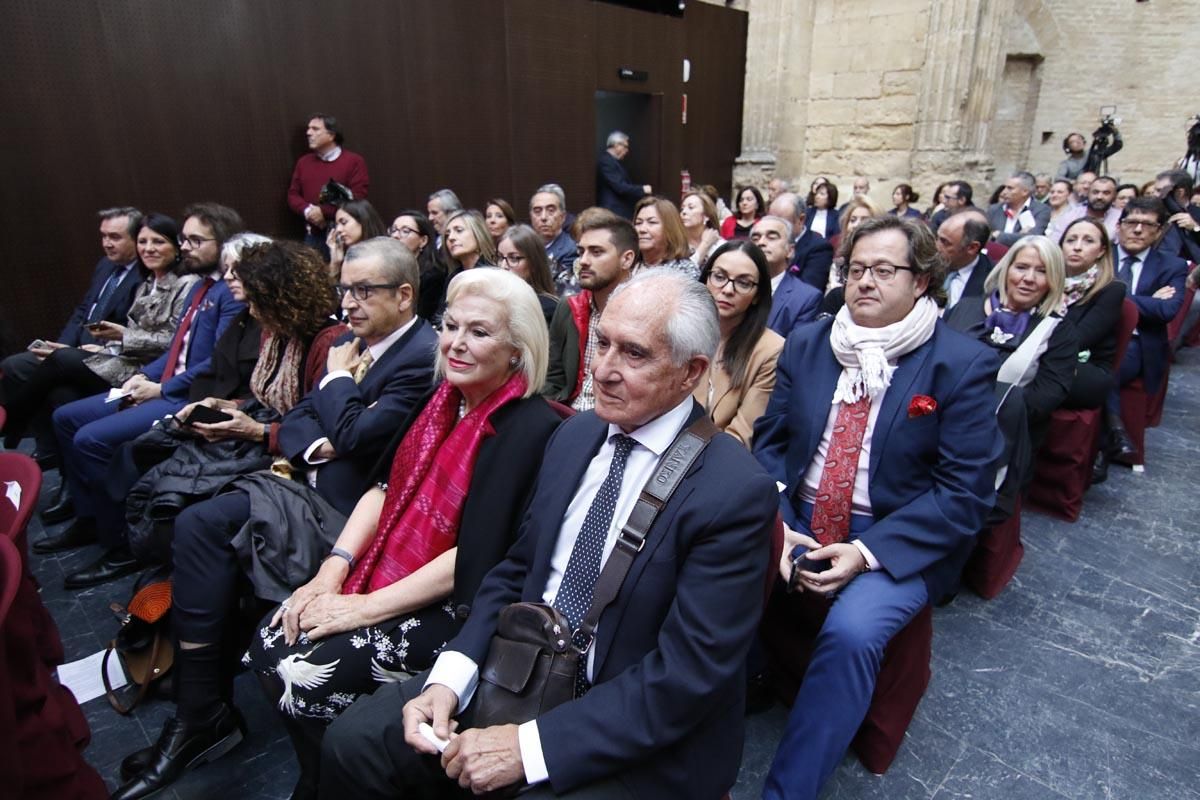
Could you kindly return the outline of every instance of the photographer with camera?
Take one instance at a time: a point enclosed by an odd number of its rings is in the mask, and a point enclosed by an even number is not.
[[[1172,255],[1176,255],[1194,263],[1200,262],[1200,209],[1190,203],[1194,183],[1192,177],[1185,171],[1178,169],[1161,172],[1156,176],[1154,190],[1169,212],[1168,222],[1159,248]]]
[[[1107,172],[1106,159],[1123,149],[1123,141],[1115,123],[1119,121],[1110,113],[1102,113],[1099,127],[1092,133],[1092,144],[1085,154],[1086,139],[1081,133],[1072,132],[1063,139],[1063,149],[1067,156],[1059,165],[1056,178],[1076,179],[1083,172],[1102,174]]]
[[[1186,172],[1191,178],[1194,185],[1200,183],[1200,113],[1190,118],[1187,136],[1187,153],[1176,164],[1176,169]]]

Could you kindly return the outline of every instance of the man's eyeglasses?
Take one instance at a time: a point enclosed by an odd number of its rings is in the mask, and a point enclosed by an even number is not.
[[[873,265],[867,265],[853,262],[839,270],[840,275],[843,281],[850,280],[857,281],[862,279],[870,271],[875,281],[879,283],[889,283],[895,279],[899,270],[913,272],[917,271],[909,266],[894,265],[887,263],[880,263]]]
[[[405,226],[396,227],[395,225],[388,228],[387,233],[390,236],[400,235],[401,236],[408,236],[417,235],[420,233],[418,230]]]
[[[381,289],[397,289],[402,284],[394,283],[389,283],[387,284],[359,284],[345,285],[339,284],[334,287],[336,293],[339,298],[344,297],[348,291],[354,299],[360,302],[366,301],[371,297],[374,290]]]
[[[1140,226],[1144,227],[1148,230],[1155,230],[1163,226],[1156,221],[1151,221],[1139,219],[1124,219],[1119,222],[1120,225],[1130,230],[1134,230]]]
[[[748,294],[754,291],[758,287],[758,282],[744,276],[733,279],[726,273],[721,270],[713,270],[708,277],[708,283],[716,289],[723,289],[727,284],[732,282],[735,292],[742,294]]]
[[[216,237],[203,237],[196,235],[178,235],[177,242],[180,247],[188,245],[193,249],[197,249],[203,246],[205,242],[216,241]]]
[[[519,265],[522,261],[526,260],[524,256],[518,253],[508,254],[498,254],[498,266],[511,268]]]

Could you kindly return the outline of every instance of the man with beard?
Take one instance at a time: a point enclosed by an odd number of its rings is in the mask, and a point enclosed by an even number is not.
[[[96,541],[96,515],[99,506],[113,502],[104,495],[104,481],[110,460],[118,446],[148,430],[154,422],[181,409],[188,401],[188,389],[194,379],[208,368],[215,343],[245,305],[234,299],[221,277],[219,258],[224,241],[245,227],[237,211],[214,203],[197,203],[185,209],[185,220],[179,240],[184,272],[202,276],[189,293],[183,316],[167,351],[121,385],[119,399],[110,400],[104,393],[67,404],[54,411],[53,420],[66,481],[77,517],[66,531],[43,543],[43,552],[78,547]],[[137,563],[123,546],[110,547],[99,560],[80,571],[94,583],[134,571]],[[67,577],[67,588],[77,588],[76,574]]]
[[[1073,207],[1063,213],[1047,227],[1046,235],[1057,243],[1068,226],[1077,219],[1086,216],[1104,224],[1111,241],[1116,241],[1121,210],[1114,205],[1117,188],[1116,180],[1108,176],[1102,176],[1095,179],[1090,185],[1087,196],[1087,202]]]
[[[595,354],[599,319],[613,290],[630,278],[638,254],[636,233],[630,222],[605,209],[596,207],[582,211],[573,231],[578,235],[578,278],[582,291],[560,303],[550,324],[550,350],[547,376],[542,394],[554,400],[570,404],[579,412],[593,408],[595,401],[591,366]]]

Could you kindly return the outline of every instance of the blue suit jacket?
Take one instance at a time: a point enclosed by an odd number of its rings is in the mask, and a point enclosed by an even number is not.
[[[96,302],[109,276],[123,267],[103,256],[94,269],[91,284],[83,299],[73,312],[58,337],[58,342],[75,347],[85,344],[94,344],[98,341],[88,333],[85,327],[92,307]],[[145,278],[146,272],[139,262],[125,275],[117,286],[97,309],[96,320],[104,320],[122,324],[126,323],[128,312],[138,287]]]
[[[324,388],[316,387],[284,416],[279,430],[278,441],[283,454],[298,467],[304,467],[303,454],[313,443],[323,438],[328,438],[339,457],[321,465],[317,472],[316,491],[339,510],[348,515],[368,485],[371,471],[398,429],[432,385],[433,365],[437,335],[425,320],[419,320],[372,365],[360,384],[346,377],[329,381]],[[348,333],[336,339],[335,346],[353,340],[354,334]]]
[[[766,324],[769,328],[785,338],[796,328],[804,324],[815,320],[819,312],[823,294],[805,282],[794,271],[788,271],[773,296],[771,310]]]
[[[552,788],[559,793],[608,777],[620,779],[637,797],[717,798],[735,782],[743,744],[744,661],[759,618],[777,503],[774,485],[745,449],[727,435],[717,435],[699,457],[656,520],[617,597],[600,618],[595,644],[594,687],[584,696],[538,717],[538,729]],[[601,444],[608,426],[591,411],[566,420],[549,442],[519,540],[483,582],[463,631],[447,647],[483,664],[500,609],[517,600],[541,602],[564,515],[585,471]],[[704,412],[695,404],[691,420]]]
[[[565,227],[556,238],[547,245],[546,252],[552,263],[552,276],[556,267],[572,271],[577,257],[577,244]]]
[[[963,565],[995,499],[994,483],[1003,449],[1003,439],[995,419],[994,383],[1000,360],[991,349],[952,330],[939,320],[933,337],[923,345],[900,359],[885,396],[870,441],[869,492],[875,523],[858,536],[892,577],[898,580],[919,574],[925,579],[931,601],[937,601],[956,584]],[[772,477],[787,487],[779,497],[783,516],[790,525],[802,531],[791,499],[816,452],[827,421],[841,367],[828,344],[832,319],[804,327],[789,338],[777,364],[776,385],[767,409],[755,425],[754,454]],[[907,412],[912,398],[918,394],[934,398],[935,412],[911,418]]]
[[[1143,382],[1148,393],[1153,394],[1158,390],[1169,360],[1168,325],[1183,305],[1187,267],[1187,261],[1163,251],[1160,246],[1149,250],[1142,267],[1135,290],[1128,296],[1138,306],[1139,316],[1137,329],[1141,345]],[[1172,286],[1176,291],[1172,298],[1162,301],[1151,296],[1164,286]],[[1115,269],[1120,267],[1118,250],[1114,246],[1113,255]]]
[[[185,334],[181,325],[167,351],[140,371],[150,379],[162,383],[162,395],[164,399],[177,403],[187,402],[189,396],[188,389],[195,378],[207,370],[217,341],[227,328],[244,308],[245,304],[234,299],[224,281],[219,280],[207,291],[191,323],[187,347],[185,372],[162,380],[167,358],[178,337]],[[189,292],[184,303],[185,314],[197,292],[202,290],[204,281],[198,281]]]
[[[797,274],[804,282],[823,295],[829,278],[829,272],[834,256],[833,248],[829,241],[814,233],[806,232],[794,244],[793,266]]]

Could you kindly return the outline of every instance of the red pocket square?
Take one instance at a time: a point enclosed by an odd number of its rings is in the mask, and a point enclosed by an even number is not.
[[[936,410],[937,406],[936,400],[930,396],[922,395],[914,395],[910,401],[908,408],[908,416],[911,418],[928,415],[932,413]]]

